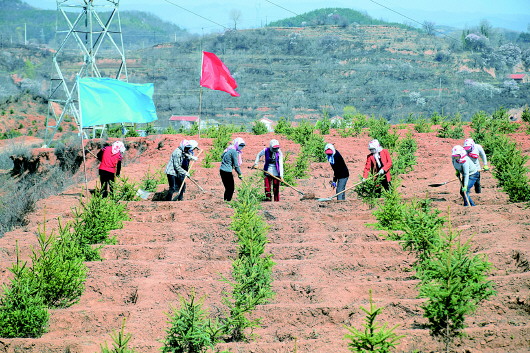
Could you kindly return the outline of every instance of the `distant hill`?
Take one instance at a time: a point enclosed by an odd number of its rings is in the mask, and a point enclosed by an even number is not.
[[[354,24],[363,25],[390,25],[392,26],[413,29],[412,27],[397,23],[393,23],[375,19],[367,14],[352,9],[344,8],[324,8],[315,10],[296,16],[272,22],[267,27],[301,27],[310,26],[333,25],[343,27]]]
[[[61,18],[55,10],[43,10],[35,8],[19,0],[0,0],[0,42],[11,44],[24,44],[24,40],[31,44],[46,45],[53,47],[59,45],[55,42],[56,22]],[[174,24],[162,20],[158,17],[150,13],[135,11],[120,11],[120,15],[125,48],[134,48],[145,47],[164,42],[174,41],[175,37],[180,38],[191,36],[188,31]]]

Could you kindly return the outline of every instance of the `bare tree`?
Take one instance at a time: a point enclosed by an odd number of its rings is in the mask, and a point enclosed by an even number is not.
[[[229,14],[230,19],[233,21],[234,25],[234,30],[237,30],[237,24],[242,15],[240,10],[232,9]]]
[[[424,21],[422,25],[423,30],[425,31],[427,35],[431,35],[431,36],[435,34],[435,23],[430,21]]]

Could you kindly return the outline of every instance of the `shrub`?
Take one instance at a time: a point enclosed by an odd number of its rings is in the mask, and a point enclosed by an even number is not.
[[[379,141],[382,147],[391,150],[395,148],[399,135],[394,132],[390,132],[391,126],[386,119],[382,118],[372,118],[368,119],[369,133],[371,138],[376,139]]]
[[[458,139],[462,139],[465,136],[462,124],[460,123],[455,126],[450,122],[446,121],[445,121],[441,123],[441,128],[438,130],[437,137],[444,138]]]
[[[385,353],[389,352],[398,345],[400,339],[406,336],[398,336],[394,331],[399,325],[388,328],[386,323],[382,324],[376,321],[377,317],[382,311],[384,308],[374,305],[372,297],[372,292],[370,289],[369,294],[369,300],[370,306],[368,309],[361,307],[362,310],[366,313],[365,322],[363,325],[364,329],[359,330],[354,327],[346,327],[350,333],[343,338],[351,340],[348,344],[349,350],[353,352],[372,352]]]
[[[36,338],[42,336],[47,330],[49,315],[43,298],[38,290],[34,287],[26,264],[19,261],[17,247],[17,260],[9,270],[15,275],[9,286],[3,285],[3,294],[0,298],[0,337],[7,338],[13,338],[17,337],[28,338]]]
[[[45,226],[42,232],[39,228],[38,235],[38,240],[40,249],[34,250],[31,257],[32,263],[32,267],[30,273],[31,277],[34,282],[34,287],[38,289],[48,307],[66,307],[70,306],[78,301],[84,290],[84,285],[86,278],[87,269],[83,262],[84,258],[80,257],[79,245],[73,237],[71,233],[62,233],[58,238],[52,231],[48,236]]]
[[[159,183],[164,183],[165,181],[160,182],[161,180],[159,173],[155,173],[153,174],[148,170],[142,179],[141,188],[142,189],[146,191],[152,192],[156,192]]]
[[[59,160],[60,164],[59,164],[62,171],[69,172],[74,175],[79,169],[83,161],[83,157],[81,149],[79,145],[75,144],[70,144],[58,143],[54,151],[55,156]]]
[[[426,119],[422,117],[416,119],[414,126],[415,131],[419,133],[426,133],[431,132],[431,129],[432,123],[430,122]]]
[[[133,353],[137,352],[133,349],[128,348],[128,344],[131,338],[132,338],[132,334],[125,334],[124,330],[125,328],[125,320],[124,318],[121,329],[119,332],[111,334],[111,337],[113,341],[113,346],[110,350],[107,343],[105,343],[105,346],[101,345],[101,353]]]
[[[309,161],[303,153],[298,154],[295,159],[291,164],[290,160],[293,153],[287,152],[284,156],[284,180],[288,183],[296,186],[296,179],[308,178]]]
[[[321,135],[328,135],[330,132],[331,125],[331,121],[329,117],[329,113],[328,112],[324,112],[324,114],[323,118],[316,123],[315,127],[319,130]]]
[[[111,182],[113,191],[109,194],[111,199],[116,202],[123,201],[134,201],[140,199],[137,195],[138,186],[135,183],[129,182],[129,179],[125,177],[119,177],[121,178],[116,178],[114,182]]]
[[[213,167],[213,162],[220,162],[222,154],[225,149],[230,143],[232,134],[232,130],[228,127],[220,126],[217,128],[213,128],[208,130],[207,134],[209,138],[214,138],[211,149],[207,152],[202,164],[204,168],[209,168]]]
[[[231,204],[235,210],[232,220],[231,228],[235,231],[238,241],[238,253],[237,258],[232,265],[232,281],[224,279],[232,288],[231,293],[224,292],[223,303],[228,307],[229,315],[222,320],[222,331],[232,341],[241,341],[249,338],[244,330],[256,327],[261,323],[259,318],[252,319],[249,317],[256,306],[267,303],[273,297],[274,293],[271,288],[273,262],[270,255],[264,254],[265,246],[268,241],[267,236],[268,227],[259,213],[261,196],[261,192],[249,183],[243,183],[239,189],[237,200]]]
[[[521,115],[521,117],[522,121],[529,123],[530,121],[530,111],[528,107],[529,106],[525,107]]]
[[[462,330],[465,326],[465,317],[475,311],[479,303],[495,294],[492,282],[487,279],[491,264],[482,256],[470,254],[470,241],[462,244],[460,240],[460,234],[454,232],[450,229],[443,238],[442,245],[439,250],[424,260],[418,270],[417,274],[420,279],[419,292],[419,297],[428,299],[422,306],[425,311],[424,315],[429,321],[429,328],[432,336],[439,338],[445,345],[445,349],[449,352],[449,347],[455,337],[462,335]]]
[[[80,202],[80,207],[73,209],[74,219],[71,225],[73,229],[74,236],[80,245],[103,244],[110,244],[115,243],[115,239],[108,237],[110,230],[122,228],[124,220],[128,220],[128,216],[126,210],[126,205],[123,203],[119,203],[110,198],[103,198],[100,193],[96,193],[90,198],[88,202]],[[88,258],[85,260],[94,260]]]
[[[172,309],[172,313],[168,314],[170,326],[166,331],[166,336],[163,342],[164,344],[161,350],[164,353],[172,353],[176,352],[189,353],[202,353],[215,346],[219,338],[219,332],[216,328],[216,324],[207,318],[207,314],[202,308],[202,300],[196,301],[195,294],[192,293],[187,300],[181,296],[180,301],[180,309]]]
[[[285,117],[280,117],[279,121],[277,123],[274,128],[274,132],[277,134],[288,135],[290,135],[291,129],[292,129],[291,124]]]
[[[255,121],[252,128],[252,133],[256,135],[260,135],[268,133],[268,131],[267,127],[264,123],[260,121]]]
[[[417,150],[417,142],[409,132],[405,138],[398,140],[396,151],[396,155],[393,159],[392,168],[392,172],[393,176],[397,176],[411,172],[416,164],[416,158],[415,153]]]

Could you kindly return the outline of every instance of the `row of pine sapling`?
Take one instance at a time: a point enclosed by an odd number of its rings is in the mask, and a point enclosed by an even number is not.
[[[162,352],[204,352],[222,342],[235,342],[248,341],[253,338],[253,329],[259,327],[261,319],[253,314],[257,306],[268,303],[274,295],[272,288],[272,271],[273,263],[271,254],[265,254],[265,246],[268,242],[268,227],[260,213],[261,192],[252,185],[252,179],[242,183],[238,191],[237,199],[230,203],[234,210],[230,227],[234,232],[237,239],[237,256],[233,259],[231,276],[222,278],[229,288],[222,291],[222,302],[225,308],[223,313],[216,317],[212,317],[204,307],[204,298],[197,298],[194,291],[185,298],[181,296],[180,305],[169,313],[169,327],[166,331]]]
[[[79,206],[73,209],[73,219],[62,225],[59,219],[58,232],[47,232],[45,226],[37,232],[38,247],[32,249],[29,262],[20,259],[18,245],[16,251],[17,259],[10,269],[13,276],[9,284],[4,285],[0,301],[0,338],[26,337],[34,338],[42,336],[47,330],[49,317],[49,308],[66,308],[78,302],[83,292],[87,274],[86,261],[102,260],[99,252],[104,244],[115,244],[115,239],[109,236],[111,230],[123,228],[123,221],[128,219],[126,205],[111,197],[105,199],[97,192],[87,200],[80,200]],[[118,186],[116,190],[123,190]]]
[[[483,255],[474,254],[471,241],[472,237],[464,239],[459,232],[453,230],[448,219],[439,215],[440,211],[432,207],[429,198],[404,201],[398,191],[399,178],[395,178],[390,190],[384,191],[378,206],[373,213],[377,220],[375,228],[387,231],[387,238],[398,241],[405,250],[415,255],[416,259],[413,267],[419,280],[418,287],[419,293],[418,297],[427,299],[421,306],[427,319],[431,335],[443,342],[445,351],[449,352],[455,338],[462,336],[465,326],[465,318],[473,313],[481,302],[495,294],[492,283],[488,278],[491,265]],[[394,153],[396,166],[404,166],[404,170],[393,175],[409,172],[415,163],[403,162],[399,159],[414,158],[415,146],[410,135],[397,143],[399,153]],[[380,352],[387,352],[397,344],[397,336],[394,334],[381,341],[381,347],[388,347]]]

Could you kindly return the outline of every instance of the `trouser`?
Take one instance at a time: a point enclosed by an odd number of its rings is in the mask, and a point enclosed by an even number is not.
[[[337,182],[336,189],[336,193],[339,193],[345,190],[348,179],[348,177],[344,178],[337,179],[336,184]],[[343,194],[337,195],[337,200],[345,200],[345,192],[341,193]]]
[[[461,189],[460,194],[463,198],[464,206],[475,206],[475,204],[470,196],[469,192],[470,192],[471,188],[473,188],[477,181],[479,177],[480,179],[480,175],[477,171],[476,173],[469,175],[467,189],[465,194]],[[469,205],[468,203],[469,200]]]
[[[234,193],[235,188],[234,179],[232,172],[227,172],[220,170],[220,174],[222,182],[225,188],[224,196],[224,200],[227,201],[231,201]]]
[[[110,189],[110,193],[114,192],[113,191],[113,183],[115,180],[115,174],[111,172],[100,169],[99,168],[99,173],[101,185],[101,191],[102,197],[107,197]]]
[[[179,191],[182,186],[182,189],[178,195],[177,197],[177,201],[181,201],[183,200],[183,196],[186,188],[185,177],[184,175],[175,176],[173,175],[167,174],[168,183],[169,185],[169,189],[166,195],[166,201],[172,201],[173,195],[174,193]]]
[[[280,187],[280,181],[268,175],[265,175],[264,180],[265,195],[266,201],[270,201],[272,200],[271,195],[271,186],[272,186],[274,198],[274,201],[278,202],[280,199],[279,193]]]
[[[477,176],[477,181],[475,183],[474,188],[476,193],[481,193],[481,178],[480,171],[478,171],[475,173],[479,176]]]

